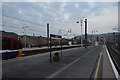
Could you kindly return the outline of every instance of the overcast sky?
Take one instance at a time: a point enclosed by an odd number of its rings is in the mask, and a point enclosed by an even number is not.
[[[13,32],[13,31],[19,34],[23,34],[23,30],[22,27],[27,26],[29,27],[27,28],[25,33],[29,35],[34,35],[32,34],[46,36],[46,23],[49,22],[50,24],[50,33],[57,34],[59,33],[60,29],[62,29],[62,34],[66,34],[69,29],[72,29],[72,34],[80,35],[81,31],[80,33],[81,29],[80,24],[77,24],[76,21],[80,19],[78,18],[84,17],[83,20],[86,18],[88,19],[88,33],[91,34],[92,30],[97,30],[99,34],[100,33],[103,33],[112,32],[114,27],[118,27],[118,3],[116,2],[3,2],[2,5],[2,14],[5,15],[9,16],[11,17],[7,17],[3,16],[2,21],[3,21],[2,23],[7,26],[5,26],[2,28],[3,30]],[[29,21],[34,22],[32,23],[31,23],[15,19],[9,18],[12,17],[13,17]],[[34,23],[38,23],[39,24],[34,24]],[[84,24],[83,23],[83,27],[84,28]],[[84,32],[84,30],[83,28],[83,32]]]

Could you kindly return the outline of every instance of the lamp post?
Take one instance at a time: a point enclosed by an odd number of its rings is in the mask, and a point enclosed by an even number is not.
[[[120,45],[120,28],[118,28],[118,45]]]
[[[49,31],[50,26],[48,22],[47,25],[47,45],[49,49],[49,44],[50,38],[49,40],[49,35],[50,29]]]
[[[92,44],[93,46],[96,40],[96,33],[99,31],[95,30],[92,30]]]
[[[74,42],[75,38],[75,34],[73,34],[73,43],[76,44],[76,42]]]
[[[76,23],[80,23],[81,21],[81,48],[83,46],[82,43],[83,43],[82,38],[82,26],[83,20],[81,20],[85,17],[79,18],[81,17],[78,18]],[[79,20],[80,20],[80,21],[79,22]]]
[[[23,33],[25,36],[25,40],[24,47],[26,47],[26,36],[25,32],[28,27],[29,26],[25,26],[21,28],[23,28]]]
[[[92,47],[93,45],[94,35],[94,31],[92,29]]]
[[[94,30],[94,41],[96,41],[96,35],[98,31],[96,30]]]
[[[85,48],[87,48],[87,19],[85,19],[84,23],[85,21]]]
[[[58,34],[62,36],[61,28],[58,33]],[[61,41],[62,40],[59,40],[59,46]]]
[[[117,43],[117,34],[118,28],[113,28],[113,42],[115,46]]]
[[[68,44],[70,46],[72,44],[70,39],[72,31],[72,29],[68,29],[67,33],[66,36],[67,34]]]

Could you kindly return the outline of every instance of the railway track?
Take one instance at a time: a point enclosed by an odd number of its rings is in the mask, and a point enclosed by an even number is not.
[[[114,49],[111,45],[107,44],[107,47],[109,52],[114,64],[115,64],[115,66],[120,76],[120,52],[116,51],[115,48]]]
[[[49,52],[49,48],[44,48],[46,49],[33,50],[27,51],[23,51],[23,52],[26,56],[30,55],[41,54],[47,52]],[[69,46],[65,47],[61,47],[63,48],[61,49],[67,49],[72,48],[79,47],[81,46]],[[59,47],[55,47],[57,48],[52,48],[52,51],[60,50],[61,48]]]
[[[33,55],[38,54],[42,54],[50,51],[49,48],[43,48],[45,49],[40,49],[30,50],[26,50],[22,52],[24,55],[25,56]],[[62,49],[68,49],[72,48],[81,47],[78,45],[74,45],[76,46],[66,46],[62,47]],[[61,47],[55,47],[51,49],[53,50],[52,51],[62,50],[61,49]],[[13,58],[6,58],[2,60],[8,60]],[[12,57],[15,58],[17,57]]]

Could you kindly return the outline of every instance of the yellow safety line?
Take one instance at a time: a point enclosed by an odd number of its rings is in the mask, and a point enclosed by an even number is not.
[[[94,80],[97,80],[98,74],[99,69],[101,60],[102,54],[101,52],[100,55],[97,65],[97,66],[94,77]]]

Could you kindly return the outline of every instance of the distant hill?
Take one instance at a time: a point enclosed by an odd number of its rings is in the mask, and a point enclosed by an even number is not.
[[[93,36],[92,34],[88,34],[87,37],[88,38],[92,38]],[[78,39],[80,39],[81,37],[81,35],[77,36],[74,36]],[[94,38],[95,37],[99,37],[101,35],[94,35]],[[83,39],[85,38],[85,35],[82,35],[82,40]]]
[[[93,36],[98,37],[100,37],[101,36],[105,38],[106,38],[110,37],[108,38],[113,37],[113,33],[105,33],[103,34],[97,34]],[[94,35],[91,34],[88,34],[87,37],[90,38]],[[81,35],[77,36],[74,37],[81,38]],[[115,33],[115,35],[120,35],[120,33]],[[85,35],[82,35],[82,38],[85,38]]]

